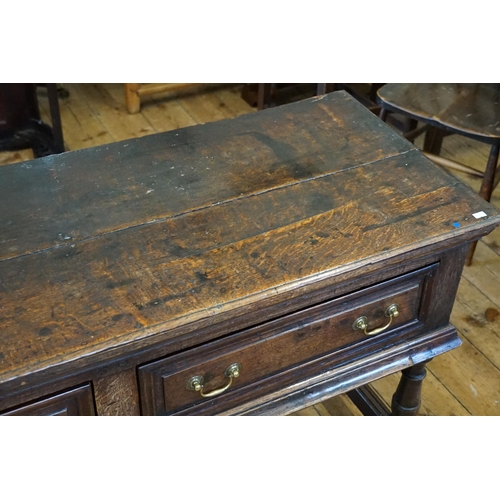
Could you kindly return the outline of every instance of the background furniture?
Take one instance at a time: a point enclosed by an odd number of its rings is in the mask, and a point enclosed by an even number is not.
[[[35,157],[39,157],[64,152],[64,145],[61,121],[59,110],[58,94],[56,84],[43,84],[47,90],[49,102],[52,127],[42,122],[38,105],[37,94],[37,85],[32,83],[21,83],[17,84],[0,84],[0,149],[7,150],[32,148]]]
[[[134,114],[140,112],[141,101],[141,97],[145,95],[150,95],[158,93],[172,92],[200,85],[196,83],[151,83],[147,84],[131,83],[125,83],[124,85],[126,106],[129,113]]]
[[[388,112],[400,113],[430,126],[425,129],[426,133],[423,150],[430,159],[443,167],[455,169],[483,178],[479,194],[485,200],[490,201],[492,192],[500,180],[500,172],[497,168],[500,148],[500,84],[388,84],[377,90],[378,101],[382,108],[380,116],[385,121]],[[439,156],[443,139],[446,134],[459,134],[491,145],[490,153],[484,173],[469,167]],[[467,265],[471,264],[476,244],[474,242],[467,258]],[[416,134],[410,132],[408,138],[413,140]]]
[[[242,93],[242,97],[250,104],[257,107],[258,111],[276,105],[281,105],[316,95],[321,95],[338,90],[344,90],[346,91],[373,112],[378,112],[375,102],[377,89],[384,84],[352,84],[330,83],[304,84],[290,84],[261,83],[257,84],[249,84],[245,86]]]
[[[270,83],[259,83],[257,86],[257,99],[256,104],[258,110],[262,110],[271,106],[275,101],[276,103],[277,94],[280,90],[280,86],[283,89],[287,89],[287,85],[282,83],[282,85]],[[337,90],[337,84],[316,84],[315,89],[315,95],[320,95]],[[305,85],[301,86],[305,88]],[[288,95],[291,95],[290,91]]]
[[[500,224],[500,212],[431,163],[422,154],[343,91],[321,97],[236,118],[112,144],[28,163],[0,168],[0,280],[2,284],[0,328],[0,412],[10,414],[72,413],[105,415],[224,414],[287,414],[403,369],[405,373],[391,407],[395,414],[416,414],[425,361],[461,344],[449,318],[468,245]],[[368,390],[359,395],[372,413],[388,413],[382,404],[371,404]]]

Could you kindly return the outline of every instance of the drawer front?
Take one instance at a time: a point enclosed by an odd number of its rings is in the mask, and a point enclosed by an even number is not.
[[[248,399],[257,390],[262,392],[262,383],[277,374],[296,367],[311,360],[348,346],[369,342],[377,343],[382,336],[397,335],[403,328],[423,326],[419,321],[421,301],[425,282],[432,274],[437,264],[297,312],[176,355],[141,366],[138,371],[142,410],[145,415],[172,414],[193,406],[207,405],[214,408],[214,413],[227,407],[227,401],[237,392],[248,391]],[[386,312],[393,305],[397,306],[398,314],[391,319]],[[238,377],[232,377],[226,370],[238,364]],[[373,335],[367,335],[363,330],[363,321],[358,321],[359,329],[353,325],[360,318],[364,318],[366,332]],[[203,397],[201,393],[210,395],[215,392],[215,396]],[[228,389],[217,394],[224,386]]]
[[[90,416],[95,415],[95,410],[92,392],[90,385],[86,385],[60,393],[6,412],[0,415],[13,416]]]

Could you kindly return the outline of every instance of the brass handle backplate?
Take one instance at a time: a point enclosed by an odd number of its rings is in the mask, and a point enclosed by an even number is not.
[[[352,326],[354,330],[362,330],[366,335],[371,336],[378,334],[388,329],[392,323],[393,318],[397,317],[399,314],[399,305],[394,303],[387,307],[385,311],[385,316],[389,318],[389,322],[385,326],[375,329],[371,331],[367,331],[368,325],[368,320],[366,316],[362,316],[355,320]]]
[[[222,387],[206,393],[203,392],[204,384],[204,377],[199,375],[194,376],[190,378],[187,384],[186,389],[199,392],[202,397],[208,398],[216,396],[226,391],[232,385],[233,379],[239,376],[242,368],[240,363],[233,363],[225,370],[224,374],[229,380],[227,384]]]

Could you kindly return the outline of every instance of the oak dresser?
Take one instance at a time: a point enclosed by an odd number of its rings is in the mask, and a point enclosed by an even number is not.
[[[403,369],[402,380],[391,406],[394,414],[416,414],[425,362],[461,344],[449,319],[468,246],[500,224],[500,213],[460,182],[431,163],[414,147],[344,92],[335,93],[218,122],[47,157],[0,168],[0,415],[283,415],[344,392],[368,412],[385,414],[366,384]]]

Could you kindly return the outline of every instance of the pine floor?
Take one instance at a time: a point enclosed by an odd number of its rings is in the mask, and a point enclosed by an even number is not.
[[[458,330],[463,343],[461,347],[434,359],[428,365],[427,377],[423,387],[421,415],[462,416],[500,415],[500,227],[478,243],[473,264],[464,270],[451,320]],[[143,100],[140,113],[131,116],[126,111],[122,84],[62,84],[70,93],[68,98],[60,100],[64,137],[67,150],[75,150],[236,116],[256,111],[241,98],[241,86],[212,84],[175,94],[146,96]],[[489,150],[488,146],[457,136],[445,137],[442,155],[484,171]],[[361,415],[346,396],[339,396],[293,414],[300,416],[341,416]],[[375,382],[372,386],[388,404],[400,377],[393,375]],[[0,166],[34,158],[30,149],[21,151],[0,152]],[[47,99],[42,88],[39,97],[43,121],[50,123]],[[460,179],[478,192],[480,180],[452,171]],[[500,188],[493,194],[492,203],[500,209]]]

